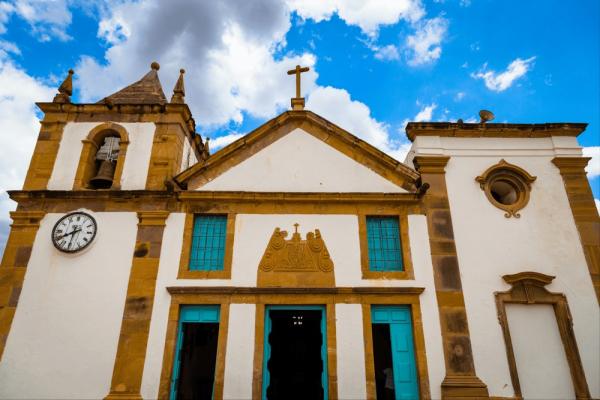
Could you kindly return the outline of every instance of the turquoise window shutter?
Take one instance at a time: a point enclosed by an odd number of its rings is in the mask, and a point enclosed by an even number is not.
[[[403,271],[403,266],[399,222],[397,217],[393,216],[366,216],[369,265],[370,270],[375,271]]]
[[[224,266],[224,261],[227,221],[227,215],[196,215],[194,221],[189,267],[190,270],[203,270],[207,271],[214,270],[223,270]]]

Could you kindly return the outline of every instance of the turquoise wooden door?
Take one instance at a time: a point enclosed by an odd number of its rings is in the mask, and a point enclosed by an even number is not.
[[[323,399],[328,399],[328,379],[327,356],[326,317],[325,308],[324,306],[266,306],[265,318],[264,335],[263,374],[262,391],[261,400],[267,400],[267,389],[270,383],[270,373],[268,367],[268,362],[271,357],[271,346],[269,342],[269,337],[272,327],[272,322],[270,314],[270,310],[316,310],[321,311],[321,326],[320,324],[322,338],[321,351],[321,358],[323,367],[321,375],[321,383],[324,395]]]
[[[397,400],[411,400],[419,398],[418,381],[414,349],[414,343],[412,331],[412,322],[410,306],[406,305],[400,306],[372,306],[372,324],[389,324],[392,353],[393,371],[395,395]]]
[[[177,399],[177,393],[179,376],[181,364],[181,350],[183,343],[183,323],[219,323],[220,313],[220,307],[215,305],[203,306],[194,306],[182,306],[180,310],[180,317],[178,325],[177,345],[176,346],[175,356],[171,381],[170,399],[173,400]]]

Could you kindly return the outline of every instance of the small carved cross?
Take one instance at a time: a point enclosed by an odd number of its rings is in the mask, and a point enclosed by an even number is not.
[[[300,67],[300,64],[295,67],[296,68],[286,72],[289,75],[296,75],[296,98],[300,98],[301,96],[301,73],[309,71],[309,67]]]
[[[298,230],[299,224],[297,223],[294,224],[295,229],[295,233],[298,233]]]

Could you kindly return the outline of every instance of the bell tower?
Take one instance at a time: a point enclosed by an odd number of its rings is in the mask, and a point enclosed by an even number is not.
[[[160,65],[153,61],[150,71],[139,80],[93,104],[76,104],[71,101],[73,86],[71,70],[51,103],[36,103],[44,113],[39,135],[24,185],[23,190],[167,190],[173,187],[172,177],[193,164],[208,157],[208,148],[195,133],[195,122],[185,101],[184,70],[181,70],[170,103],[164,93],[158,75]]]

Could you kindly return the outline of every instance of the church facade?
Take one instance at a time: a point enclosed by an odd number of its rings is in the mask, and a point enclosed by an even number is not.
[[[441,399],[583,399],[600,398],[600,221],[584,169],[590,159],[583,157],[577,137],[587,127],[584,123],[510,124],[480,123],[409,123],[405,131],[413,146],[402,163],[305,108],[298,91],[291,108],[214,154],[195,132],[195,122],[185,100],[183,69],[169,102],[158,80],[158,63],[142,79],[93,105],[71,103],[71,71],[52,103],[37,104],[45,115],[22,190],[8,192],[17,205],[0,270],[0,398],[214,399]]]

